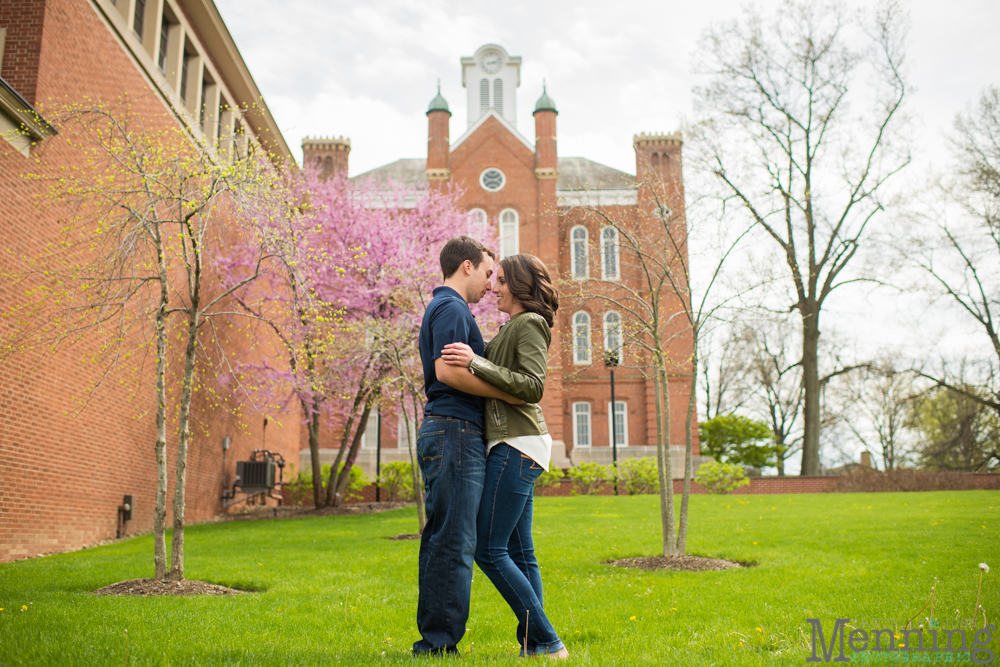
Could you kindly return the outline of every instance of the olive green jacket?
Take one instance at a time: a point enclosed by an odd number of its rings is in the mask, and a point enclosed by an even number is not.
[[[486,441],[530,435],[542,435],[548,432],[541,409],[537,405],[544,393],[548,349],[551,341],[550,329],[544,318],[534,313],[522,312],[515,315],[486,346],[486,358],[476,356],[470,366],[473,373],[505,392],[524,401],[524,405],[511,405],[499,399],[485,398]]]

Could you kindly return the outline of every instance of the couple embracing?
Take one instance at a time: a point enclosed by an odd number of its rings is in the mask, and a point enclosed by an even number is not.
[[[547,356],[558,298],[545,265],[536,257],[524,254],[507,257],[495,265],[495,253],[467,235],[450,239],[439,255],[445,284],[435,289],[422,321],[419,342],[427,400],[417,442],[418,461],[424,478],[427,523],[420,540],[417,624],[422,638],[413,645],[413,653],[453,653],[464,634],[469,613],[473,562],[477,563],[511,607],[518,621],[516,635],[523,654],[564,658],[569,655],[543,610],[542,584],[531,535],[534,481],[549,465],[552,441],[538,405],[544,390]],[[486,345],[467,304],[480,302],[492,286],[499,310],[511,316],[494,339]]]

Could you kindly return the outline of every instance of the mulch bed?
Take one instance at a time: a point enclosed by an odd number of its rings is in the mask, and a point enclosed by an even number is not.
[[[221,595],[236,595],[248,592],[202,581],[189,580],[173,581],[159,581],[147,578],[119,582],[96,590],[91,594],[98,595],[148,597],[153,596]]]
[[[286,505],[278,507],[268,506],[247,506],[228,513],[217,515],[207,520],[196,523],[216,523],[236,521],[249,521],[273,519],[281,519],[305,516],[333,516],[378,513],[415,505],[414,501],[383,501],[385,502],[369,503],[345,504],[338,507],[325,507],[318,510],[311,505],[302,506],[296,505]]]
[[[645,570],[702,571],[717,571],[754,566],[755,563],[744,562],[684,555],[672,557],[636,557],[605,561],[606,564],[618,567],[627,567]]]
[[[387,538],[387,539],[392,540],[419,540],[421,536],[417,534],[402,534]]]

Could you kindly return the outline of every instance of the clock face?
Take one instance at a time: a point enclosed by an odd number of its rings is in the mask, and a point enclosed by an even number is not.
[[[500,53],[496,51],[488,51],[481,57],[481,66],[486,72],[492,74],[498,72],[502,65],[502,57]]]

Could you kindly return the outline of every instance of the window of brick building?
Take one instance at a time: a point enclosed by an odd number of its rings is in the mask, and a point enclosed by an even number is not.
[[[133,20],[133,30],[141,43],[143,38],[143,33],[145,12],[146,0],[135,0],[135,6]]]
[[[500,221],[500,260],[519,253],[519,231],[518,216],[517,212],[511,209],[507,209],[501,212]]]
[[[185,52],[182,58],[181,77],[179,95],[182,102],[186,105],[187,103],[187,93],[190,56]]]
[[[617,357],[620,364],[622,353],[622,324],[621,317],[617,312],[611,311],[604,314],[604,348],[605,352],[612,353]]]
[[[591,323],[590,316],[585,312],[580,311],[573,316],[573,333],[574,363],[580,365],[591,363]]]
[[[590,404],[585,402],[577,402],[573,404],[573,427],[574,447],[591,447],[591,413]]]
[[[401,410],[398,416],[397,435],[397,447],[400,449],[407,449],[412,441],[415,446],[416,440],[416,425],[411,416],[409,427],[407,427],[407,421]]]
[[[378,430],[379,414],[374,408],[369,414],[368,418],[362,438],[361,449],[376,449],[378,438]]]
[[[588,260],[588,233],[585,227],[581,226],[572,227],[571,234],[571,272],[574,280],[582,280],[587,278],[589,273]]]
[[[166,74],[169,41],[169,31],[170,25],[165,16],[161,19],[160,34],[160,39],[158,55],[158,66],[161,72]]]
[[[607,226],[602,229],[601,238],[602,276],[604,280],[618,280],[620,276],[619,259],[619,252],[618,231],[613,227]]]
[[[486,213],[483,209],[476,208],[469,211],[468,216],[468,234],[478,240],[485,240],[488,227],[488,217]]]
[[[617,447],[627,447],[628,445],[627,403],[624,401],[615,401],[614,440]],[[611,431],[612,427],[611,412],[611,402],[608,403],[609,425],[609,442],[611,442]]]

